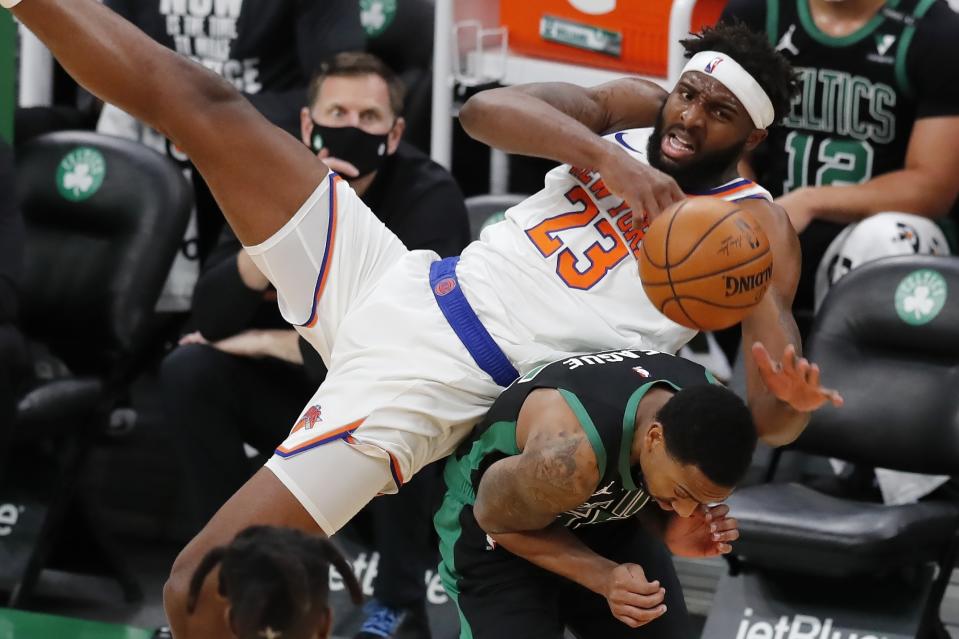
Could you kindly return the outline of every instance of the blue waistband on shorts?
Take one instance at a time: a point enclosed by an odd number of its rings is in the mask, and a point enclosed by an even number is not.
[[[487,331],[466,298],[456,276],[456,266],[460,257],[449,257],[432,263],[430,267],[430,285],[437,303],[447,321],[479,367],[493,378],[498,385],[506,387],[520,376],[509,360]]]

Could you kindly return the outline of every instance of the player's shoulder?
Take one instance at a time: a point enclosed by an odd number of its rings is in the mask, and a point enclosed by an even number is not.
[[[794,236],[796,235],[786,211],[780,204],[765,198],[751,198],[737,201],[736,204],[753,215],[766,232],[787,233]]]
[[[517,380],[516,385],[532,383],[539,387],[549,387],[586,395],[595,392],[601,395],[610,389],[610,384],[633,386],[639,386],[654,379],[686,378],[693,371],[692,378],[698,379],[704,369],[700,365],[672,354],[646,349],[619,349],[573,355],[539,366]]]
[[[653,127],[645,127],[641,128],[633,128],[625,129],[609,133],[603,136],[603,138],[620,146],[632,155],[645,159],[647,155],[647,147],[649,139],[654,130]]]
[[[917,10],[924,10],[916,23],[916,36],[912,42],[912,52],[925,51],[941,60],[953,59],[948,53],[959,50],[959,39],[955,38],[959,30],[959,13],[953,10],[945,0],[932,0],[927,3],[920,1]]]

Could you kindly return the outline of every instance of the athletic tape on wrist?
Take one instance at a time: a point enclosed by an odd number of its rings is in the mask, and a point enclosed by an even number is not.
[[[698,71],[713,77],[729,89],[741,102],[757,128],[767,129],[775,120],[774,108],[768,96],[757,81],[737,62],[726,54],[713,51],[704,51],[694,55],[683,69],[683,73],[690,71]]]
[[[11,9],[23,0],[0,0],[0,6],[7,9]]]

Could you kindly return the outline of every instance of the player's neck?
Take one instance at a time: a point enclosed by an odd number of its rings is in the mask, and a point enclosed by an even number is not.
[[[810,12],[817,27],[829,36],[842,37],[853,33],[861,28],[886,4],[886,0],[799,0],[809,2]]]
[[[705,180],[678,180],[681,189],[687,194],[699,194],[708,193],[715,189],[740,178],[737,164],[733,164],[727,170],[715,177]]]

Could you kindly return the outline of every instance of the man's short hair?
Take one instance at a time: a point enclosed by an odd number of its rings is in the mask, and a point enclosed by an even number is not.
[[[662,406],[656,417],[662,425],[667,453],[680,464],[697,466],[712,483],[729,488],[735,486],[745,475],[751,461],[757,441],[756,429],[750,412],[741,398],[724,386],[706,384],[683,388]]]
[[[406,90],[402,81],[384,62],[374,55],[364,52],[342,52],[321,66],[320,71],[315,75],[310,84],[308,93],[309,105],[314,105],[318,99],[323,82],[330,77],[353,77],[369,75],[379,76],[386,84],[388,88],[391,109],[397,117],[403,113]]]
[[[714,51],[728,55],[743,67],[759,84],[766,93],[773,105],[777,123],[787,115],[791,101],[798,88],[796,74],[788,60],[770,44],[765,35],[754,31],[740,21],[729,23],[721,23],[713,27],[705,27],[701,32],[681,41],[686,57],[690,58],[701,51]]]

